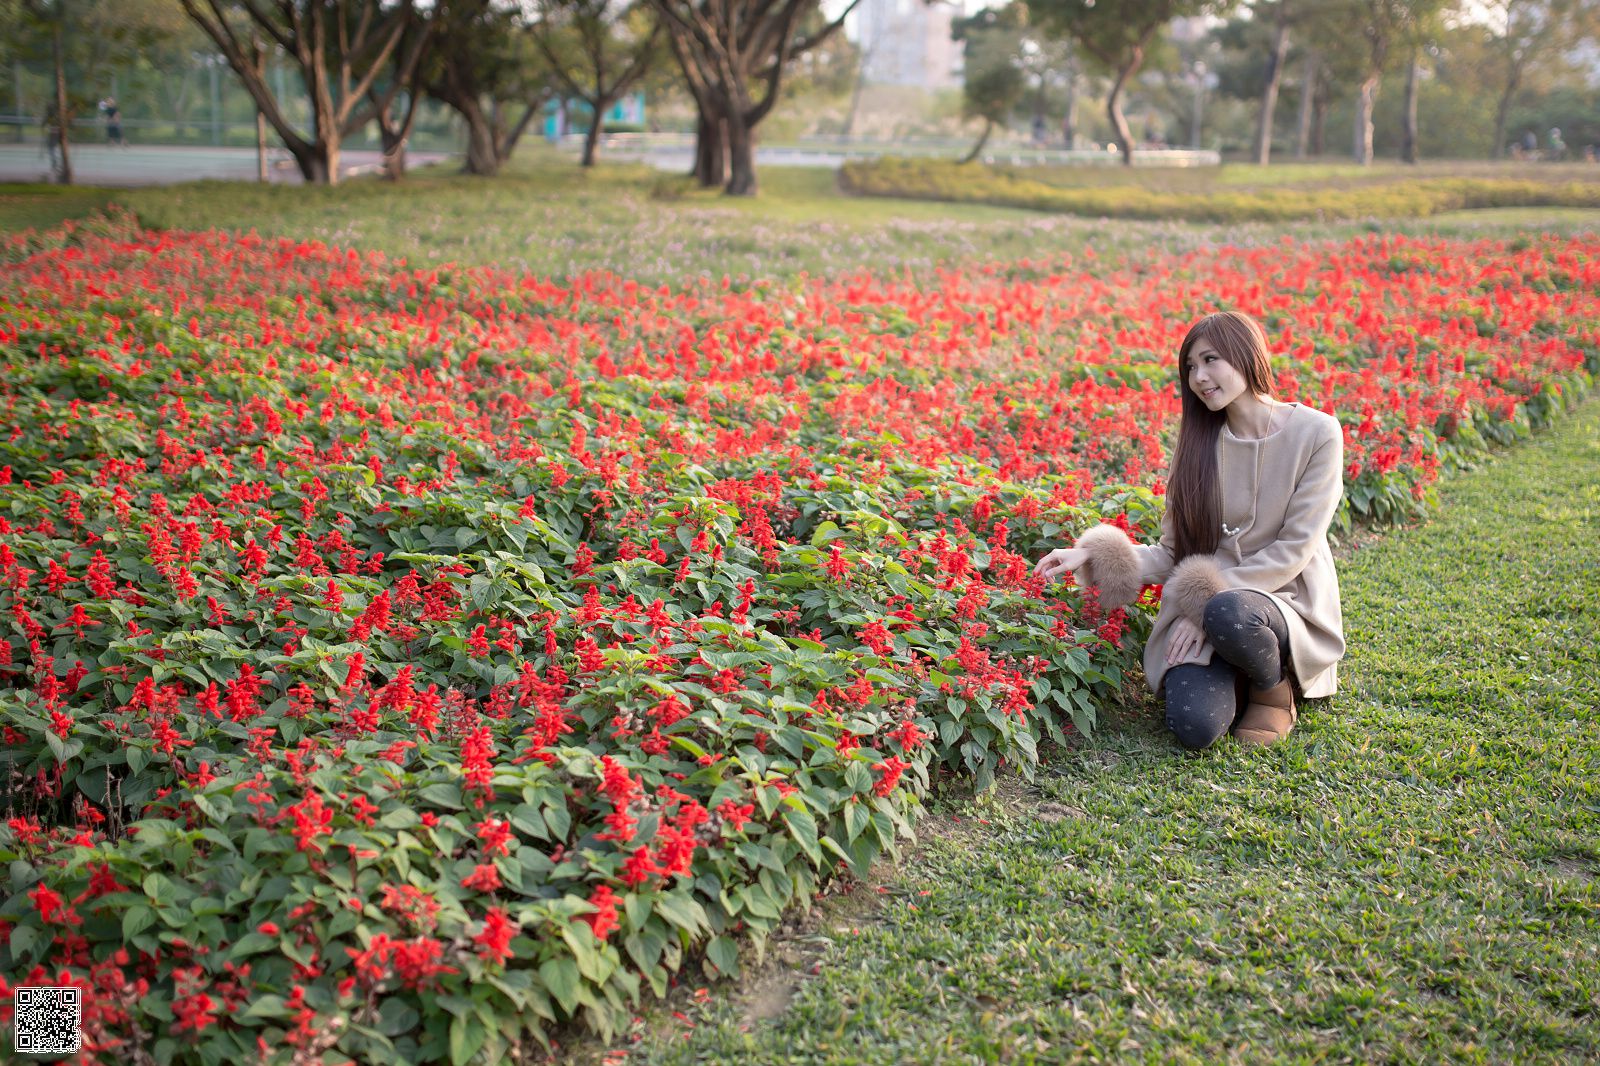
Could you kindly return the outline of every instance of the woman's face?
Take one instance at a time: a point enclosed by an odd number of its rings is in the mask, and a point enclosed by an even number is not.
[[[1226,360],[1219,355],[1208,340],[1200,339],[1190,349],[1185,381],[1189,387],[1211,411],[1222,411],[1247,390],[1246,378]]]

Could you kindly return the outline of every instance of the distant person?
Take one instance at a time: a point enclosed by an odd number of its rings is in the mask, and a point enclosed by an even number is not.
[[[1551,161],[1561,161],[1565,159],[1567,150],[1559,127],[1552,127],[1548,133],[1549,157]]]
[[[1032,124],[1032,140],[1035,145],[1044,145],[1046,138],[1046,123],[1043,115],[1035,115]]]
[[[1527,129],[1522,138],[1521,146],[1524,156],[1528,158],[1535,158],[1537,150],[1537,139],[1536,135],[1532,129]]]
[[[1584,155],[1584,162],[1592,164],[1600,161],[1600,146],[1593,144],[1585,146]]]
[[[56,116],[56,104],[52,101],[47,107],[42,119],[43,135],[41,154],[47,156],[52,175],[60,175],[62,171],[61,156],[61,132]]]
[[[127,143],[123,135],[119,108],[113,96],[100,100],[98,107],[105,117],[108,144],[127,147]]]

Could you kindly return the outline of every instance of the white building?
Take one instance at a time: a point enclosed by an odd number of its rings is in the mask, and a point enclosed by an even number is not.
[[[960,87],[964,45],[950,39],[951,22],[957,7],[944,3],[929,4],[921,0],[863,0],[855,12],[857,45],[862,49],[864,82],[875,85],[912,86],[931,90]]]

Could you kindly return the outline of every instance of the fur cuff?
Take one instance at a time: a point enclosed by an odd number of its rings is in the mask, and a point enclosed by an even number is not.
[[[1108,610],[1129,605],[1137,598],[1142,587],[1138,555],[1124,530],[1108,524],[1100,524],[1080,536],[1074,546],[1087,552],[1089,557],[1073,576],[1079,587],[1094,587],[1098,589],[1101,606]]]
[[[1162,602],[1171,604],[1172,608],[1179,616],[1189,618],[1196,626],[1203,626],[1204,609],[1210,599],[1227,588],[1217,558],[1211,554],[1190,555],[1177,565],[1163,587]]]

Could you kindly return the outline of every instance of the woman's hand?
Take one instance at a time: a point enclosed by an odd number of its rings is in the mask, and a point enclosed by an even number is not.
[[[1051,551],[1036,564],[1033,574],[1043,577],[1047,580],[1053,580],[1070,571],[1075,571],[1082,567],[1088,559],[1087,550],[1076,548],[1059,548]]]
[[[1192,663],[1201,665],[1205,658],[1212,650],[1202,629],[1187,618],[1181,617],[1174,621],[1169,631],[1166,652],[1166,663],[1168,667]]]

